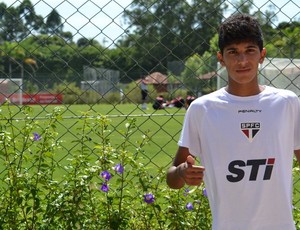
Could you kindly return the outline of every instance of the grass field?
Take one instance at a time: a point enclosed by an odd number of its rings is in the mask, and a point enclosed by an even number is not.
[[[116,147],[124,140],[120,130],[125,130],[125,125],[130,118],[134,118],[136,121],[136,128],[130,138],[132,145],[132,149],[134,152],[136,141],[137,141],[142,139],[142,135],[148,131],[151,139],[149,143],[144,148],[146,161],[158,167],[165,167],[169,166],[175,154],[177,148],[177,144],[185,112],[185,109],[169,108],[165,110],[153,110],[149,104],[148,106],[148,110],[141,110],[136,104],[119,104],[115,106],[113,105],[100,104],[98,105],[62,105],[63,110],[62,119],[57,126],[57,130],[59,134],[59,138],[63,141],[63,152],[59,154],[61,156],[59,161],[68,157],[68,155],[74,153],[76,150],[76,143],[73,141],[80,138],[81,116],[88,111],[90,116],[95,116],[98,114],[105,115],[111,120],[110,125],[111,134],[110,135],[110,141],[113,146]],[[51,113],[56,106],[52,105],[43,106],[37,105],[31,106],[33,110],[32,118],[41,122],[45,119],[47,114]],[[23,116],[20,112],[20,108],[12,106],[10,108],[14,119],[22,120]],[[91,136],[92,140],[97,142],[97,136]],[[7,113],[7,109],[2,107],[2,113]]]

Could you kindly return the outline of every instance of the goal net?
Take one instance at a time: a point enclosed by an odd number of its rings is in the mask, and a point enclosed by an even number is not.
[[[14,79],[11,78],[7,79],[0,79],[0,104],[2,104],[8,101],[12,104],[22,105],[22,93],[23,95],[22,88],[22,79]]]
[[[288,89],[294,92],[300,97],[300,59],[273,58],[266,58],[260,66],[259,71],[259,83],[263,85],[269,85],[273,86],[277,88]],[[218,69],[218,88],[224,87],[227,83],[228,78],[227,77],[227,72],[225,68],[221,68],[219,64]]]
[[[93,90],[103,95],[109,92],[116,92],[120,90],[117,87],[118,82],[119,84],[120,72],[116,70],[107,69],[103,68],[95,68],[87,66],[84,66],[83,74],[84,80],[85,81],[81,81],[81,89],[84,90]]]

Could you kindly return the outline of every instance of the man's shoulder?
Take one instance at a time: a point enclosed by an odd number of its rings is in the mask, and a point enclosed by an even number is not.
[[[201,109],[210,108],[215,105],[221,103],[224,99],[224,94],[223,89],[219,89],[215,91],[208,94],[203,95],[197,98],[193,101],[189,107],[193,108],[192,109],[192,110],[198,108],[196,109]]]
[[[276,87],[271,86],[267,86],[267,93],[271,94],[276,97],[289,98],[298,98],[298,96],[292,91],[288,89],[274,88]]]
[[[223,95],[224,97],[224,94],[225,88],[220,88],[222,89],[219,89],[208,94],[206,94],[202,96],[197,98],[198,101],[213,101],[222,97]]]

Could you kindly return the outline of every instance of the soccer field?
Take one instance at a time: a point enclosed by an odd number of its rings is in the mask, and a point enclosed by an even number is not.
[[[30,106],[33,110],[31,117],[41,124],[47,119],[47,114],[51,114],[55,107],[62,107],[62,119],[56,125],[59,139],[62,141],[62,152],[58,154],[60,159],[64,159],[76,152],[77,146],[76,140],[80,139],[83,116],[87,114],[91,120],[98,115],[105,115],[110,121],[109,129],[110,131],[109,139],[113,147],[118,147],[123,141],[124,137],[122,133],[126,128],[125,125],[130,119],[135,119],[136,127],[132,131],[130,138],[131,146],[128,146],[129,150],[134,151],[137,145],[136,141],[140,141],[145,133],[148,133],[150,140],[148,144],[143,147],[145,161],[150,163],[156,167],[165,167],[169,166],[176,151],[177,147],[177,143],[181,129],[185,113],[185,109],[169,108],[165,110],[153,110],[149,104],[148,110],[141,110],[136,104],[122,104],[114,105],[101,104],[92,106],[86,105],[50,105],[44,106],[38,105]],[[2,114],[11,113],[15,123],[23,120],[24,116],[20,111],[20,108],[16,106],[10,106],[10,112],[5,106],[1,106]],[[94,142],[98,141],[97,136],[91,135],[89,138]],[[38,129],[36,132],[40,132]]]

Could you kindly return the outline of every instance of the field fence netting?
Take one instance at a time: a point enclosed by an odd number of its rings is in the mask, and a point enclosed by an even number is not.
[[[21,135],[25,131],[19,128],[19,122],[29,120],[38,122],[41,128],[43,122],[49,120],[48,114],[57,106],[63,106],[62,119],[57,124],[58,139],[62,141],[59,157],[55,158],[56,165],[61,168],[59,173],[67,173],[68,169],[64,166],[64,162],[75,156],[81,142],[78,127],[83,117],[97,118],[98,114],[106,115],[111,121],[109,138],[116,147],[125,134],[120,130],[125,129],[128,119],[135,119],[136,126],[131,134],[130,147],[134,151],[139,148],[137,140],[147,132],[150,142],[142,153],[146,165],[166,170],[170,165],[175,154],[185,112],[190,100],[216,90],[226,84],[226,73],[218,64],[216,59],[217,45],[217,29],[220,22],[233,13],[242,12],[252,14],[260,20],[263,29],[265,46],[268,52],[266,61],[260,67],[259,79],[261,83],[292,90],[300,97],[300,5],[299,1],[261,0],[237,1],[225,0],[164,0],[68,0],[54,1],[38,0],[8,0],[0,2],[0,97],[2,118],[1,122],[8,122],[1,126],[1,133],[10,131],[2,129],[8,124],[16,127],[15,136]],[[27,105],[34,109],[30,120],[20,109]],[[0,165],[0,177],[3,183],[8,183],[5,179],[6,168]],[[295,178],[295,192],[300,194],[300,180]],[[97,157],[90,146],[91,157]],[[142,90],[147,90],[147,96],[142,97]],[[5,162],[6,158],[2,154],[0,161]],[[5,107],[6,101],[10,104],[10,108]],[[30,161],[26,167],[31,168]],[[37,133],[32,138],[38,138]],[[295,200],[296,205],[300,200]]]

